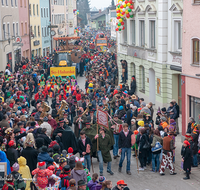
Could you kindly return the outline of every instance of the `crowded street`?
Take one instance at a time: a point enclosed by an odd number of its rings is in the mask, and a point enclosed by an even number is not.
[[[200,17],[199,1],[188,2],[179,0],[148,1],[116,0],[98,2],[94,0],[60,0],[54,1],[42,0],[6,1],[2,0],[0,10],[0,58],[1,62],[0,67],[0,190],[194,190],[200,189],[200,80],[200,45],[199,22],[195,19]],[[187,50],[191,46],[191,52]]]

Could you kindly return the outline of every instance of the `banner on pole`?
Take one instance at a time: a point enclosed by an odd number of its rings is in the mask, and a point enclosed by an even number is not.
[[[98,110],[97,113],[97,123],[102,126],[108,129],[109,131],[108,121],[108,117],[107,113],[101,110]]]

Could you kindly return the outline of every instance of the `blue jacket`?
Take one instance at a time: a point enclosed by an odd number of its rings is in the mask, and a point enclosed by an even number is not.
[[[54,161],[47,152],[43,152],[39,153],[39,154],[37,158],[37,161],[40,162],[41,162],[45,161],[47,165],[50,163],[52,163]]]

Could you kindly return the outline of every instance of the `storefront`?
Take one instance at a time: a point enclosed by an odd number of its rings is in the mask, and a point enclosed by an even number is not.
[[[21,49],[18,49],[14,51],[15,64],[21,62]]]
[[[191,118],[192,116],[195,120],[197,124],[200,124],[200,98],[195,97],[191,96],[189,96],[189,100],[190,110],[189,114]]]
[[[8,52],[6,56],[7,60],[7,63],[9,63],[12,69],[12,52],[9,53]]]

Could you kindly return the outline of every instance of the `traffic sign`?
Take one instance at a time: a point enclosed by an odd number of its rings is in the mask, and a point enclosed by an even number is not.
[[[56,25],[49,25],[48,28],[58,28],[58,26]]]

